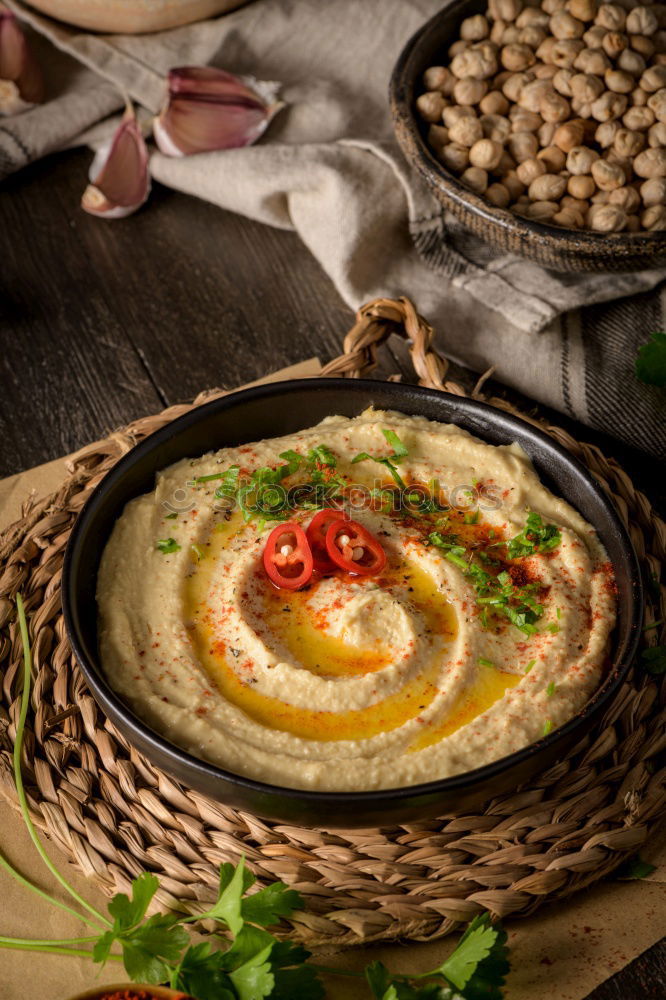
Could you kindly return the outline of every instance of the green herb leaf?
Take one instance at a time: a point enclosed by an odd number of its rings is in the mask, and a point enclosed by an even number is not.
[[[478,660],[479,665],[486,667],[492,668],[496,665],[492,661],[483,657],[479,657]]]
[[[408,455],[408,450],[407,448],[395,432],[389,429],[382,429],[382,433],[389,445],[393,448],[393,452],[390,458],[394,460],[398,461]]]
[[[188,948],[175,974],[171,976],[171,986],[195,997],[199,1000],[237,1000],[236,994],[230,979],[222,967],[225,953],[221,951],[213,951],[209,940]]]
[[[552,697],[556,690],[556,685],[552,680],[548,685],[546,689],[546,694],[548,697]]]
[[[299,893],[290,889],[283,882],[279,881],[269,885],[258,892],[242,900],[241,913],[244,920],[265,927],[278,923],[281,918],[290,916],[297,909],[302,908],[303,900]]]
[[[529,673],[536,663],[536,659],[531,659],[528,663],[525,669],[524,673],[527,674]]]
[[[238,934],[243,926],[242,905],[242,895],[255,881],[254,876],[245,868],[244,857],[236,867],[229,863],[223,864],[220,869],[220,879],[218,899],[210,909],[200,916],[200,919],[213,919],[225,923],[234,935]]]
[[[166,519],[177,519],[178,515],[177,512],[172,512],[172,513],[164,515],[165,520]]]
[[[156,914],[123,935],[119,939],[122,949],[125,968],[131,979],[138,982],[146,982],[157,985],[170,978],[167,962],[176,962],[189,943],[189,936],[174,914]]]
[[[173,537],[167,537],[169,538],[157,540],[156,545],[157,549],[164,554],[169,554],[177,551],[181,549],[181,547]]]
[[[616,877],[621,880],[628,880],[643,879],[655,871],[655,866],[643,860],[638,854],[623,863],[617,870]]]
[[[543,736],[547,736],[552,730],[553,726],[552,720],[548,719],[544,724],[543,729]]]
[[[641,661],[644,668],[651,675],[658,676],[666,673],[666,646],[661,645],[649,647],[643,650],[641,656]]]
[[[275,981],[268,959],[273,946],[271,942],[236,969],[228,974],[236,990],[239,1000],[261,1000],[272,993]]]
[[[465,932],[454,952],[435,970],[460,991],[464,991],[465,1000],[501,1000],[504,981],[509,969],[506,931],[499,925],[493,925],[487,913],[474,918]]]
[[[222,481],[215,491],[215,496],[219,499],[234,497],[239,487],[240,470],[239,466],[235,465],[225,471],[221,477]]]
[[[640,347],[635,362],[635,369],[637,377],[644,383],[661,387],[666,387],[666,332],[654,332],[648,342]]]
[[[538,513],[529,512],[524,530],[506,543],[509,557],[513,559],[553,550],[561,543],[561,533],[555,524],[544,525],[541,517]]]
[[[139,923],[144,918],[149,905],[159,886],[159,880],[155,875],[144,872],[132,882],[132,896],[131,900],[125,893],[117,893],[108,904],[108,911],[114,919],[114,929],[120,931],[128,929]]]

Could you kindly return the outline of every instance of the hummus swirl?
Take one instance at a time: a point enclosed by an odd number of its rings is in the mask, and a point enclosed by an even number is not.
[[[128,503],[103,553],[97,587],[102,665],[112,686],[151,727],[193,754],[242,775],[288,787],[327,790],[370,790],[431,781],[478,767],[532,743],[579,712],[601,681],[615,619],[615,592],[611,566],[593,528],[542,484],[519,446],[492,447],[458,428],[396,413],[370,410],[353,419],[336,416],[298,434],[220,451],[175,464],[158,475],[155,490]],[[279,467],[287,450],[305,456],[323,443],[336,459],[335,479],[343,484],[344,508],[381,542],[388,560],[379,577],[343,573],[317,576],[301,591],[277,589],[268,579],[261,560],[266,538],[277,522],[243,514],[218,493],[222,474],[231,469],[241,476]],[[388,489],[396,492],[396,476],[408,492],[417,487],[439,499],[435,509],[395,508],[385,502]],[[530,513],[555,536],[548,547],[528,542],[519,555],[506,543],[524,534]],[[306,504],[286,514],[306,527],[315,511]],[[515,595],[526,595],[534,623],[525,625]],[[407,455],[394,456],[388,444],[396,435]],[[303,479],[301,471],[286,476],[285,488]],[[480,579],[493,584],[490,598]]]

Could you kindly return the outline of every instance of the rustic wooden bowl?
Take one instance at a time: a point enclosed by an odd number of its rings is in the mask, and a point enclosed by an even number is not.
[[[459,23],[466,17],[487,11],[485,0],[454,0],[449,5],[424,24],[407,43],[395,65],[390,84],[390,99],[395,132],[399,143],[408,161],[419,172],[442,205],[462,221],[465,227],[498,249],[518,254],[555,270],[568,272],[585,271],[632,271],[666,265],[666,232],[597,234],[589,231],[575,231],[522,218],[490,204],[486,199],[467,188],[441,164],[426,142],[426,128],[415,113],[414,100],[422,90],[421,78],[424,70],[432,65],[441,65],[449,47],[458,36]]]

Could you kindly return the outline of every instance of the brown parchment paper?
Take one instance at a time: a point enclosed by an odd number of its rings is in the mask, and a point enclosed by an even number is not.
[[[666,931],[666,830],[644,848],[641,856],[658,867],[646,880],[629,882],[607,881],[544,910],[527,919],[507,921],[512,967],[506,990],[507,1000],[533,1000],[544,995],[550,1000],[579,1000],[660,939]],[[101,970],[86,959],[0,949],[0,1000],[67,1000],[84,989],[125,979],[121,965],[113,963]],[[21,887],[6,874],[0,871],[0,935],[50,939],[86,935],[85,925]],[[396,972],[421,972],[437,966],[455,946],[456,937],[425,944],[412,943],[370,946],[325,956],[327,966],[361,970],[368,962],[379,959]],[[65,899],[63,892],[40,861],[18,814],[0,797],[0,847],[4,855],[22,872],[55,897]],[[0,529],[20,516],[22,504],[32,496],[40,497],[54,490],[65,476],[67,459],[62,458],[0,481]],[[49,853],[78,891],[99,909],[105,910],[108,900],[91,881],[78,874],[58,850],[49,845]],[[369,993],[363,981],[327,976],[328,996],[333,1000],[367,1000]],[[316,375],[320,366],[315,358],[266,377],[259,382]]]

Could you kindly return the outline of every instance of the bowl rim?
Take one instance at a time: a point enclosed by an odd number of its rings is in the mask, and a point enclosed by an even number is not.
[[[314,377],[281,381],[242,389],[211,400],[170,421],[141,441],[120,458],[94,489],[76,519],[67,542],[62,573],[62,609],[66,631],[77,663],[94,697],[105,713],[107,702],[122,721],[126,729],[160,751],[166,760],[184,762],[201,776],[224,781],[262,795],[285,797],[313,805],[332,806],[336,804],[366,806],[399,805],[400,801],[433,795],[439,790],[453,792],[486,782],[544,748],[564,739],[598,709],[600,701],[610,703],[633,663],[640,638],[644,611],[644,594],[640,567],[634,546],[612,503],[583,463],[543,431],[522,419],[476,399],[407,383],[392,383],[381,380]],[[152,729],[115,692],[105,677],[100,664],[89,657],[79,624],[74,570],[88,523],[92,520],[107,491],[115,485],[135,463],[213,410],[224,412],[245,400],[274,398],[309,389],[370,391],[378,385],[394,387],[389,391],[399,393],[401,389],[424,395],[437,404],[443,398],[466,411],[460,426],[479,437],[478,429],[469,430],[470,416],[516,429],[519,437],[531,437],[566,463],[601,505],[610,527],[621,539],[630,569],[631,609],[623,644],[613,651],[611,665],[605,678],[581,710],[565,723],[538,740],[496,760],[459,774],[410,785],[362,791],[323,791],[283,786],[241,775],[195,756]]]
[[[418,28],[403,47],[394,66],[389,83],[389,96],[397,140],[407,159],[430,185],[442,188],[459,211],[471,211],[485,221],[514,234],[519,231],[536,236],[542,241],[576,240],[576,245],[568,251],[581,257],[606,251],[648,253],[656,242],[666,243],[666,231],[630,233],[599,233],[589,230],[573,230],[546,224],[511,213],[506,209],[493,206],[485,199],[466,186],[437,159],[425,140],[413,107],[417,78],[410,70],[409,64],[419,43],[435,30],[443,16],[453,14],[459,7],[461,12],[475,0],[452,0]]]

